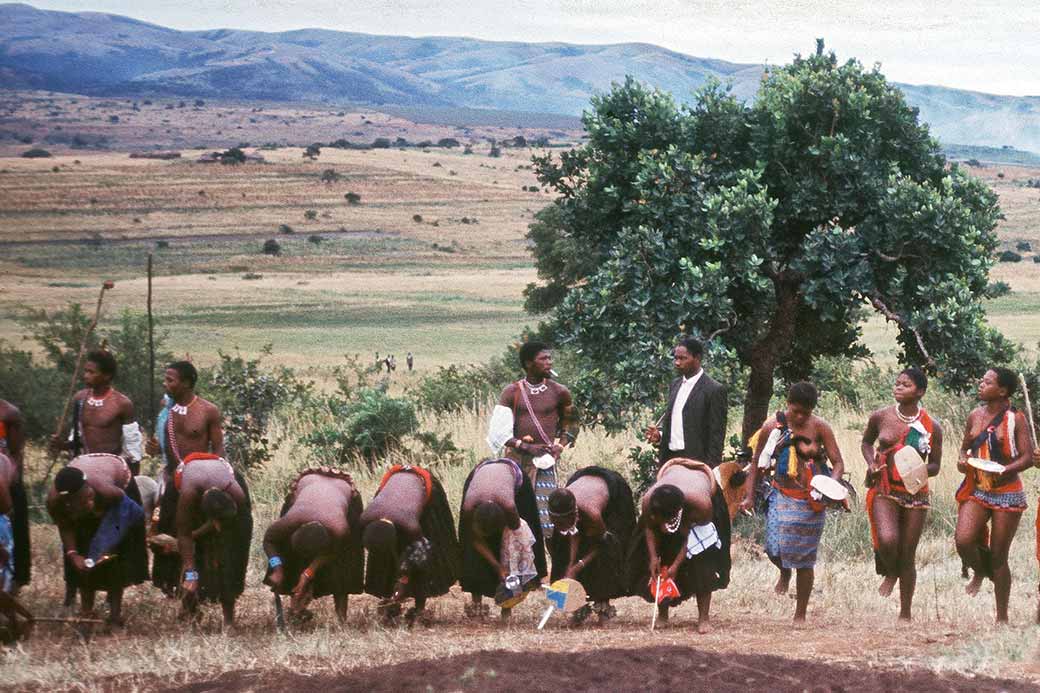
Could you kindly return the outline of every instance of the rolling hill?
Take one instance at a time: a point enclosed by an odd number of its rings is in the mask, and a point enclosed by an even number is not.
[[[71,13],[39,10],[24,4],[0,4],[0,87],[8,89],[39,89],[104,96],[156,95],[432,107],[458,107],[578,115],[593,95],[629,75],[668,91],[682,101],[713,77],[729,83],[738,97],[753,98],[764,67],[689,56],[648,44],[578,45],[561,43],[494,42],[467,38],[381,36],[316,29],[271,33],[224,29],[194,32],[178,31],[121,16],[91,12]],[[940,87],[899,85],[939,138],[945,142],[1040,151],[1040,97],[1008,97]]]

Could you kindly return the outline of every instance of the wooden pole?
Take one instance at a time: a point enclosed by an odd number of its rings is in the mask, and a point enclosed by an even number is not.
[[[1026,381],[1022,373],[1019,373],[1019,381],[1022,389],[1026,411],[1025,414],[1029,424],[1030,435],[1032,444],[1035,450],[1037,443],[1036,431],[1028,388]]]
[[[155,385],[156,376],[155,371],[154,324],[152,306],[153,255],[149,253],[147,261],[147,307],[148,329],[149,367],[149,424],[153,434],[156,420],[156,408]]]

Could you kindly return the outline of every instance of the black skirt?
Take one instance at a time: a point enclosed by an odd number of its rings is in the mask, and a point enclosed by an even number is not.
[[[631,488],[619,473],[597,466],[592,466],[576,471],[567,482],[567,487],[584,476],[594,476],[601,479],[607,484],[609,497],[602,518],[606,526],[606,533],[600,538],[579,537],[578,555],[582,556],[592,549],[599,549],[596,557],[579,572],[577,578],[584,588],[589,599],[593,601],[602,601],[630,595],[630,591],[625,568],[625,553],[636,525],[635,507]],[[556,581],[564,576],[570,559],[570,538],[554,531],[549,541],[549,550],[552,563],[551,580]]]
[[[714,523],[722,546],[718,548],[709,548],[694,556],[683,561],[676,579],[681,596],[672,602],[673,606],[699,593],[705,593],[727,588],[729,582],[731,559],[730,555],[731,531],[729,514],[722,491],[718,488],[712,498]],[[640,518],[636,531],[632,538],[628,559],[630,593],[642,597],[648,602],[654,602],[650,590],[649,554],[646,542],[645,516]],[[680,550],[686,551],[687,535],[667,534],[657,531],[659,545],[658,554],[665,566],[675,560]]]
[[[211,532],[195,542],[195,557],[196,569],[199,574],[198,596],[201,601],[234,601],[244,590],[246,572],[249,558],[253,524],[249,491],[244,477],[236,470],[233,476],[245,494],[245,504],[239,508],[234,521],[218,533]],[[156,554],[153,564],[153,583],[168,593],[174,593],[179,590],[182,569],[180,554]],[[156,531],[177,537],[176,513],[180,494],[171,481],[165,488],[160,505],[160,516]]]
[[[29,584],[31,577],[31,560],[29,520],[27,496],[24,481],[20,479],[12,484],[10,490],[13,506],[11,517],[12,530],[14,546],[14,582],[21,585]]]
[[[66,557],[65,579],[69,587],[91,591],[113,591],[144,582],[148,579],[148,561],[144,522],[132,527],[114,551],[115,557],[82,574],[75,570]],[[102,518],[91,518],[90,521],[79,523],[75,529],[75,549],[81,555],[87,555],[94,535],[100,526]],[[135,480],[132,476],[123,493],[139,505],[143,502]]]
[[[319,570],[312,581],[312,595],[316,598],[329,595],[338,596],[361,593],[364,567],[364,559],[360,528],[360,517],[363,510],[363,502],[359,493],[355,491],[348,506],[347,517],[349,532],[347,539],[339,548],[332,559]],[[288,541],[277,547],[282,561],[284,579],[278,593],[283,595],[292,593],[303,570],[307,568],[311,561],[294,556]],[[292,498],[286,498],[280,512],[279,517],[283,517],[292,506]],[[264,581],[267,585],[271,570],[268,566]]]
[[[462,590],[469,593],[493,598],[501,582],[500,577],[490,564],[475,549],[472,536],[472,527],[462,522],[462,513],[460,505],[459,530],[458,534],[462,552],[462,570],[460,581]],[[547,573],[544,541],[540,530],[540,520],[534,492],[529,478],[524,474],[521,487],[515,490],[514,500],[518,514],[529,525],[535,538],[533,549],[535,564],[539,577],[545,577]],[[487,542],[489,550],[496,556],[500,556],[501,546],[501,536]],[[464,483],[463,502],[468,491],[473,475],[472,470]]]
[[[418,574],[409,575],[414,594],[429,597],[445,595],[460,576],[461,553],[456,534],[454,521],[446,495],[438,479],[431,474],[432,486],[431,497],[420,518],[421,534],[433,545],[428,565]],[[381,598],[391,597],[400,572],[400,559],[411,540],[399,538],[397,556],[369,552],[365,577],[365,592]]]

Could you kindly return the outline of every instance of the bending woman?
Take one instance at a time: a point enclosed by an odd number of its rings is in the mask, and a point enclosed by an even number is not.
[[[940,425],[931,418],[920,403],[927,389],[927,377],[919,368],[908,368],[897,376],[893,391],[897,405],[877,410],[871,414],[862,439],[862,452],[868,468],[866,502],[875,554],[876,572],[884,578],[878,592],[885,597],[890,596],[898,580],[900,588],[900,620],[909,620],[916,581],[915,555],[929,506],[929,492],[927,480],[922,481],[918,475],[926,468],[928,478],[939,474],[942,453],[943,433]],[[906,446],[916,451],[925,467],[918,469],[911,479],[903,479],[895,463],[895,455]],[[917,490],[912,493],[906,485]]]

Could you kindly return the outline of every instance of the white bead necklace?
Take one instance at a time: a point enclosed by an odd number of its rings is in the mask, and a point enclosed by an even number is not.
[[[187,414],[190,407],[194,404],[197,399],[197,396],[194,396],[192,400],[186,405],[174,404],[171,409],[175,413],[183,416]]]
[[[532,384],[525,378],[524,380],[531,395],[536,395],[545,392],[548,388],[547,382],[543,379],[542,383],[536,386]]]
[[[675,534],[680,528],[683,512],[683,508],[680,508],[674,518],[666,523],[664,529],[669,534]]]
[[[907,425],[911,425],[917,421],[920,417],[923,409],[918,404],[916,413],[912,416],[907,416],[901,413],[898,404],[895,409],[897,416],[901,422]]]

